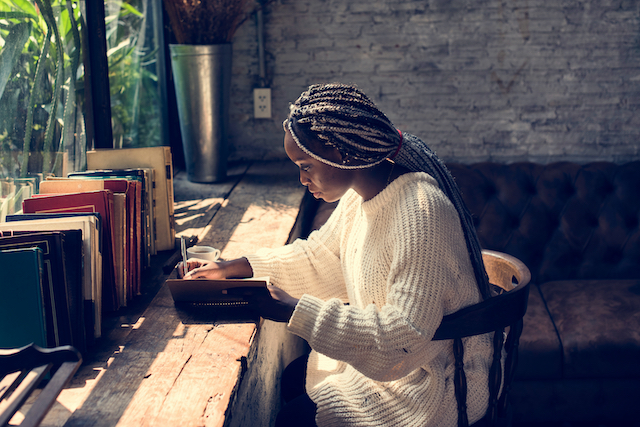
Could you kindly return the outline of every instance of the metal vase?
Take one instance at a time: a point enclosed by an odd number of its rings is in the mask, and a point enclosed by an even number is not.
[[[228,137],[232,48],[232,44],[206,45],[175,45],[170,45],[172,69],[188,180],[194,182],[213,182],[225,180],[227,172],[227,151]]]

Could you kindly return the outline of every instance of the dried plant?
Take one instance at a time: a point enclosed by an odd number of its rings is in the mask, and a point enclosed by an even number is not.
[[[246,18],[246,6],[249,0],[164,0],[165,7],[173,31],[178,44],[204,45],[226,43],[231,41],[237,29]]]

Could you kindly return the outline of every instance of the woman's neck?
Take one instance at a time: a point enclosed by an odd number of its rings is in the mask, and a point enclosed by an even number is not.
[[[354,182],[353,189],[366,201],[370,200],[382,191],[394,180],[401,175],[408,172],[407,169],[389,160],[386,160],[380,164],[370,168],[357,170],[358,174]]]

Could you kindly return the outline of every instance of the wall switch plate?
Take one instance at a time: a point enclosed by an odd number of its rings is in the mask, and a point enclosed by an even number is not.
[[[254,118],[271,118],[271,88],[254,88]]]

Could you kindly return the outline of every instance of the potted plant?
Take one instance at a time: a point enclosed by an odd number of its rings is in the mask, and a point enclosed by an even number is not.
[[[214,182],[226,179],[227,136],[229,120],[230,85],[231,75],[232,39],[237,29],[246,18],[246,7],[249,0],[164,0],[164,4],[177,44],[170,44],[171,62],[188,180],[196,182]]]

